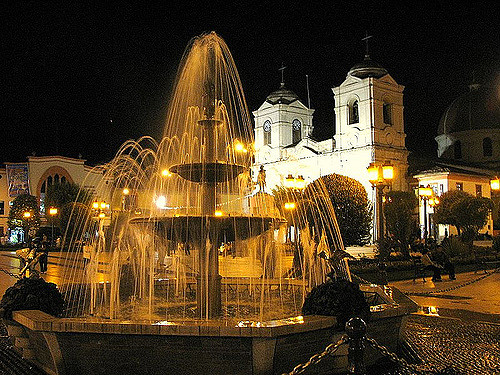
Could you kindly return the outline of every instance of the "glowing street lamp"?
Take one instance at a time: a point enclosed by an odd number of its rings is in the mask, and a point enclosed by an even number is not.
[[[429,206],[433,207],[437,206],[440,202],[439,198],[437,197],[432,197],[428,199]]]
[[[296,178],[289,174],[286,178],[284,182],[284,186],[289,189],[300,191],[302,191],[306,188],[306,183],[303,176],[301,175],[300,175]]]
[[[383,206],[383,192],[386,187],[390,188],[394,177],[394,166],[389,162],[385,162],[382,166],[371,162],[367,169],[368,179],[372,185],[372,189],[376,189],[376,210],[377,230],[374,237],[376,241],[383,237],[384,226],[382,204]]]
[[[247,153],[248,151],[244,144],[238,141],[236,141],[234,145],[234,149],[236,152],[243,153]]]
[[[161,175],[164,177],[171,177],[172,175],[173,174],[169,171],[170,170],[166,168],[161,171]]]
[[[500,190],[500,181],[498,177],[493,178],[495,179],[490,180],[490,186],[491,190],[496,191]]]
[[[287,210],[292,210],[296,208],[296,203],[294,202],[285,202],[284,207]]]

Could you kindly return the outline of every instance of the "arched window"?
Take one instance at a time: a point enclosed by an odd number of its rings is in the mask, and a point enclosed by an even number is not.
[[[458,139],[454,144],[454,158],[457,159],[461,159],[462,157],[462,150],[461,143]]]
[[[292,140],[293,144],[294,144],[298,143],[301,139],[301,121],[297,119],[294,119],[292,122]]]
[[[358,102],[359,101],[355,100],[349,105],[349,124],[352,124],[359,123],[359,113]]]
[[[491,138],[487,137],[483,139],[483,145],[482,143],[483,151],[483,156],[487,157],[491,157],[492,155],[492,142]]]
[[[59,182],[59,176],[60,175],[56,174],[54,176],[54,184],[58,184]]]
[[[60,181],[62,182],[60,183],[64,183],[63,184],[67,182],[66,177],[64,176],[62,176]]]
[[[383,106],[383,118],[384,124],[387,124],[392,125],[392,108],[391,104],[387,103],[384,103]]]
[[[47,186],[51,186],[53,181],[53,180],[52,176],[48,176],[47,179]]]
[[[271,122],[268,120],[267,119],[264,123],[263,127],[264,133],[264,145],[270,145],[271,143]]]

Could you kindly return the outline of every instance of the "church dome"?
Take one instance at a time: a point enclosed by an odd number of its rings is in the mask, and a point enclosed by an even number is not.
[[[288,89],[284,86],[284,83],[281,83],[281,87],[267,96],[266,101],[272,104],[273,105],[279,103],[285,104],[289,104],[297,100],[300,100],[296,93]]]
[[[451,103],[442,116],[439,123],[438,130],[438,135],[454,133],[463,131],[483,129],[500,129],[500,97],[497,91],[492,87],[473,84],[468,92],[462,95]]]
[[[365,57],[363,61],[353,66],[348,72],[348,76],[352,76],[363,79],[369,77],[380,78],[389,73],[384,67],[377,63],[372,60],[369,55],[365,55]]]

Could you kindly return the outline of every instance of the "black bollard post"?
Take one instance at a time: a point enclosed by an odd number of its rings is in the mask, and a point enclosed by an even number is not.
[[[348,373],[356,375],[366,375],[366,367],[364,363],[364,354],[366,334],[366,323],[360,318],[355,317],[350,319],[346,324],[345,329],[349,338],[348,359]]]

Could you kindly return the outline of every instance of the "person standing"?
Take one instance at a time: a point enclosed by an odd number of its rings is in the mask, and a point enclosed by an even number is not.
[[[46,273],[47,272],[48,260],[48,254],[49,250],[50,242],[47,237],[48,236],[44,234],[42,237],[41,243],[40,244],[40,248],[41,256],[39,261],[40,265],[40,270],[42,274]]]

